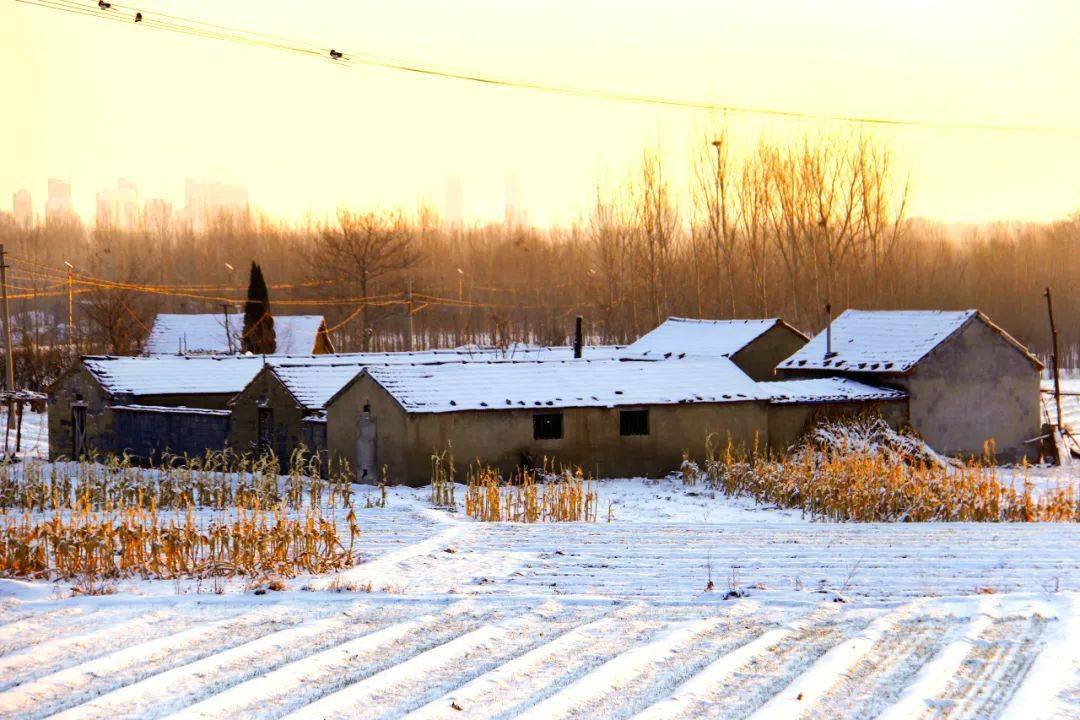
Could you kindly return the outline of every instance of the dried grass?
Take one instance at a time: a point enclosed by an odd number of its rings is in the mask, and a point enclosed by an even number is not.
[[[160,468],[134,467],[127,458],[106,458],[103,463],[82,462],[53,465],[30,461],[17,466],[0,465],[0,576],[75,579],[92,587],[122,577],[163,578],[197,578],[231,576],[292,577],[301,572],[323,573],[354,565],[359,530],[348,481],[328,481],[306,473],[312,466],[298,453],[287,476],[278,476],[276,459],[239,459],[231,466],[221,455]],[[346,531],[339,530],[337,508],[344,510]]]
[[[943,463],[910,435],[893,433],[880,419],[865,419],[816,427],[798,448],[780,457],[737,447],[730,442],[718,449],[710,437],[702,475],[707,485],[728,495],[750,497],[758,503],[799,509],[812,518],[839,521],[1079,521],[1080,515],[1076,494],[1070,485],[1035,493],[1023,467],[1017,488],[1000,481],[998,468],[986,459],[972,459],[951,464]],[[684,463],[684,483],[697,482],[693,468]],[[866,442],[871,437],[896,439],[888,442]]]
[[[467,514],[474,519],[486,522],[595,522],[597,517],[598,497],[591,478],[586,478],[581,468],[571,469],[548,470],[549,464],[546,460],[542,469],[519,469],[507,480],[496,469],[486,466],[471,466],[468,471],[465,506]]]

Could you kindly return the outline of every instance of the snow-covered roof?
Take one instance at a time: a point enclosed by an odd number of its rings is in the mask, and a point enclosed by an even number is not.
[[[366,366],[360,363],[328,364],[301,364],[273,363],[272,371],[303,408],[322,409],[329,399],[339,391]]]
[[[758,387],[770,396],[772,404],[819,403],[831,402],[862,402],[905,399],[908,393],[900,390],[876,387],[846,378],[829,377],[798,380],[772,381],[759,382]]]
[[[276,342],[275,355],[284,355],[310,353],[315,349],[319,331],[325,321],[322,315],[300,315],[280,316],[274,315],[274,322],[275,336]]]
[[[282,383],[304,408],[320,409],[365,367],[376,365],[433,364],[452,362],[528,361],[563,359],[572,359],[572,347],[559,347],[516,346],[510,350],[490,347],[476,347],[405,352],[361,353],[282,358],[268,358],[267,363]],[[607,359],[621,348],[614,346],[586,346],[583,350],[584,358]]]
[[[162,356],[140,357],[88,356],[83,358],[83,364],[110,394],[157,395],[236,394],[250,382],[262,367],[262,358],[254,356]]]
[[[145,355],[174,355],[180,353],[203,354],[238,352],[242,345],[243,319],[239,314],[229,317],[229,333],[232,337],[231,345],[226,331],[224,314],[172,314],[162,313],[157,315],[145,346]],[[275,355],[309,354],[314,350],[319,329],[323,324],[323,317],[319,315],[274,315],[274,324],[276,343]]]
[[[520,360],[554,360],[573,359],[573,346],[539,346],[520,344],[516,344],[504,349],[494,350],[505,359]],[[621,357],[625,349],[625,346],[609,345],[584,345],[582,349],[582,358],[591,360],[612,359]]]
[[[714,403],[769,399],[732,361],[723,358],[666,362],[621,360],[585,360],[525,362],[507,361],[452,363],[437,365],[378,365],[367,367],[364,372],[380,385],[409,413],[439,413],[465,410],[578,407],[604,407],[690,403]]]
[[[263,356],[239,355],[187,355],[163,354],[137,357],[88,356],[83,359],[84,364],[110,394],[157,395],[205,394],[238,394],[253,380],[263,366]],[[268,356],[266,360],[304,407],[319,408],[365,366],[376,364],[425,364],[447,362],[505,360],[507,355],[502,349],[443,349],[408,352]],[[569,358],[570,348],[533,348],[526,359]],[[523,352],[511,355],[514,359],[524,357]],[[600,354],[608,348],[596,348]]]
[[[783,321],[777,318],[728,320],[706,320],[671,317],[624,349],[623,355],[627,357],[728,357],[743,349],[767,331]]]
[[[871,311],[850,309],[845,311],[832,322],[832,357],[826,357],[826,332],[822,332],[789,358],[779,364],[778,368],[842,370],[858,372],[896,373],[908,371],[930,352],[978,314],[978,310],[948,311],[927,310],[911,311]]]

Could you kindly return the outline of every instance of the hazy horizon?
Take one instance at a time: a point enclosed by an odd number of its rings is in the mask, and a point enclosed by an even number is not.
[[[75,210],[92,221],[96,193],[127,177],[138,184],[142,201],[160,196],[181,209],[185,177],[247,187],[254,208],[286,222],[330,215],[337,206],[414,208],[423,203],[445,214],[448,178],[460,178],[462,215],[468,224],[502,220],[508,187],[533,225],[570,223],[587,211],[596,185],[617,185],[636,166],[644,147],[659,146],[674,188],[685,192],[691,157],[711,128],[726,125],[738,148],[749,150],[762,138],[788,140],[804,135],[869,133],[894,151],[896,177],[912,179],[910,215],[949,222],[1056,220],[1080,210],[1080,133],[1035,133],[911,127],[877,128],[655,108],[478,85],[369,68],[349,69],[276,51],[169,33],[10,2],[0,5],[0,57],[9,109],[0,119],[0,209],[9,210],[14,191],[30,189],[37,214],[43,211],[48,177],[72,180]],[[139,7],[397,57],[549,82],[722,103],[835,115],[879,116],[928,121],[1075,128],[1080,112],[1080,94],[1066,91],[1080,74],[1080,47],[1074,42],[1080,7],[1048,2],[917,2],[888,7],[845,0],[808,5],[791,1],[754,4],[687,2],[676,4],[586,2],[515,5],[479,0],[447,6],[424,0],[393,5],[336,0],[298,5],[278,0],[180,3],[158,0]]]

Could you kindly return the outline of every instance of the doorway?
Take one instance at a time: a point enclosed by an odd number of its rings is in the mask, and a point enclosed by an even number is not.
[[[86,404],[76,403],[71,406],[72,416],[72,438],[73,460],[81,460],[86,453],[86,434],[87,408]]]
[[[265,454],[273,450],[273,437],[274,415],[273,408],[264,406],[259,406],[257,413],[257,441],[259,454]]]
[[[376,449],[376,430],[375,421],[368,411],[360,414],[357,421],[356,462],[357,481],[361,483],[377,484],[378,480]]]

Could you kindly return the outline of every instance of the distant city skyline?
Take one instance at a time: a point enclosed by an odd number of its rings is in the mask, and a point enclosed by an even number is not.
[[[156,225],[164,225],[179,217],[191,222],[196,229],[202,229],[208,217],[219,211],[246,211],[250,209],[248,190],[241,186],[215,181],[201,181],[189,177],[184,179],[183,204],[179,205],[164,197],[150,197],[143,200],[138,183],[130,178],[118,177],[114,187],[102,188],[94,192],[93,212],[81,211],[74,201],[74,181],[51,177],[46,180],[46,200],[39,212],[33,201],[34,192],[25,186],[12,194],[12,216],[18,224],[24,227],[56,217],[76,215],[85,223],[100,227],[109,227],[124,230],[135,229],[145,219]],[[175,206],[181,208],[179,215],[174,210]]]
[[[207,181],[186,177],[183,184],[183,192],[175,201],[166,197],[144,197],[136,180],[129,177],[116,178],[115,187],[105,187],[94,191],[93,212],[80,211],[75,200],[77,184],[72,180],[51,177],[46,180],[47,201],[39,214],[33,203],[34,192],[29,188],[21,188],[12,194],[12,215],[20,225],[27,226],[52,216],[73,214],[89,225],[126,230],[134,229],[146,218],[159,227],[175,219],[185,219],[197,230],[204,229],[207,219],[220,211],[247,211],[253,209],[248,190],[243,186],[215,180]],[[528,226],[531,219],[518,173],[509,172],[504,175],[500,202],[502,210],[501,221],[510,226]],[[464,210],[464,183],[460,174],[446,177],[446,184],[441,211],[443,221],[450,225],[461,225],[470,222]]]
[[[448,175],[461,177],[461,215],[466,223],[504,220],[506,174],[516,173],[526,191],[521,205],[536,226],[564,225],[587,216],[599,187],[620,187],[639,165],[644,148],[658,148],[676,200],[689,209],[694,162],[718,127],[728,129],[735,154],[751,152],[762,139],[790,145],[818,136],[871,137],[893,150],[897,185],[911,180],[910,215],[953,221],[1047,220],[1065,217],[1080,208],[1080,93],[1070,91],[1080,73],[1080,4],[1045,0],[959,0],[894,4],[853,0],[730,2],[626,0],[615,13],[609,0],[533,3],[405,1],[392,7],[370,0],[326,0],[313,12],[279,0],[175,3],[146,0],[141,9],[178,13],[209,22],[353,47],[375,54],[552,83],[725,104],[839,116],[878,116],[928,122],[1065,128],[1065,133],[998,132],[974,128],[892,127],[690,111],[518,90],[363,67],[331,67],[330,61],[96,19],[13,2],[0,3],[0,67],[15,69],[5,76],[5,112],[0,118],[0,198],[29,187],[38,200],[49,175],[73,180],[72,206],[84,217],[93,216],[97,191],[126,176],[138,182],[143,197],[159,197],[180,208],[185,174],[245,187],[259,210],[282,220],[327,219],[343,204],[355,209],[443,207]]]

